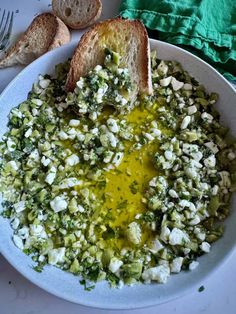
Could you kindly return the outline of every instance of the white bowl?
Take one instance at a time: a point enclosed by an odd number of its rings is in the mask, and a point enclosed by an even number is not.
[[[111,289],[105,281],[97,284],[95,289],[90,292],[84,290],[83,286],[79,285],[79,278],[69,273],[60,270],[52,266],[47,266],[42,273],[35,272],[32,268],[33,263],[31,259],[14,246],[11,237],[13,232],[9,225],[9,221],[0,217],[0,251],[11,264],[23,275],[38,286],[55,295],[73,302],[93,307],[108,309],[131,309],[155,305],[169,301],[185,294],[193,289],[197,289],[205,278],[219,267],[232,252],[236,243],[236,234],[235,230],[236,220],[236,211],[232,211],[229,218],[225,222],[225,232],[223,237],[213,245],[210,253],[199,258],[200,266],[195,270],[191,272],[183,272],[177,275],[173,275],[165,285],[158,284],[142,285],[138,285],[121,289]],[[230,127],[233,134],[236,136],[236,112],[235,108],[236,100],[236,94],[234,90],[226,80],[216,71],[210,66],[198,58],[188,52],[169,44],[160,41],[150,40],[151,48],[157,50],[159,59],[174,60],[179,61],[185,69],[201,83],[206,87],[209,92],[217,92],[220,96],[217,104],[217,108],[221,114],[222,120],[226,126]],[[7,129],[8,116],[10,109],[16,106],[27,98],[27,94],[31,89],[33,82],[36,81],[39,74],[53,73],[54,65],[64,61],[72,55],[75,45],[71,44],[49,52],[32,63],[21,72],[8,86],[3,92],[0,97],[0,138]],[[234,196],[231,208],[235,207],[236,198]]]

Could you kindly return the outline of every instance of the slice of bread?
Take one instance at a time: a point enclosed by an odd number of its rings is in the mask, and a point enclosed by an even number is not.
[[[77,82],[81,76],[85,76],[89,71],[99,64],[103,64],[105,55],[104,48],[106,47],[120,54],[121,56],[121,67],[125,67],[129,69],[134,89],[133,97],[136,97],[138,92],[142,94],[152,94],[151,67],[149,42],[147,32],[143,24],[137,20],[125,20],[119,17],[114,19],[106,20],[95,25],[87,32],[83,35],[76,49],[72,58],[66,84],[66,91],[73,91]]]
[[[37,16],[32,22],[26,31],[12,47],[10,47],[5,56],[0,61],[0,68],[12,66],[18,64],[28,64],[46,52],[69,42],[70,42],[70,33],[67,27],[59,18],[54,15],[50,13],[44,13]]]
[[[95,23],[96,20],[100,17],[102,9],[102,5],[101,0],[52,0],[52,7],[53,13],[61,19],[65,24],[73,29],[80,29],[85,28]]]

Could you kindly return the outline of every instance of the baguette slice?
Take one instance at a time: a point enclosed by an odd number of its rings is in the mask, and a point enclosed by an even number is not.
[[[151,68],[150,55],[150,50],[147,32],[143,24],[137,20],[125,20],[121,18],[116,18],[114,19],[106,20],[95,25],[87,32],[83,35],[76,49],[72,58],[66,84],[66,91],[73,91],[79,78],[85,75],[98,64],[103,64],[105,55],[104,51],[105,46],[121,55],[121,67],[127,67],[129,70],[134,88],[133,94],[131,98],[134,99],[140,91],[141,94],[152,94]]]
[[[96,20],[100,17],[102,9],[102,5],[101,0],[52,0],[52,7],[53,13],[57,16],[67,25],[73,29],[80,29],[85,28],[95,23]]]
[[[54,15],[50,13],[44,13],[37,16],[32,22],[28,28],[14,45],[10,47],[5,56],[0,61],[0,68],[12,66],[18,64],[28,64],[40,56],[48,51],[67,43],[70,41],[70,33],[67,27],[59,18]]]

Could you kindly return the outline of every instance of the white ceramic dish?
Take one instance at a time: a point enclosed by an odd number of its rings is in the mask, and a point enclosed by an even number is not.
[[[154,305],[166,302],[181,296],[194,289],[198,289],[201,285],[203,280],[223,263],[232,251],[236,244],[236,234],[235,230],[236,220],[236,212],[232,210],[230,216],[225,222],[226,229],[223,237],[218,242],[214,244],[210,253],[199,258],[200,265],[195,271],[189,272],[183,272],[177,275],[173,275],[166,285],[155,284],[147,285],[139,285],[132,287],[125,287],[121,290],[117,289],[110,289],[107,283],[103,282],[97,284],[95,289],[90,292],[85,291],[83,287],[79,283],[79,278],[69,273],[64,272],[52,266],[47,266],[42,273],[35,272],[32,268],[33,263],[31,259],[15,247],[11,239],[12,233],[8,220],[4,219],[0,216],[0,251],[11,264],[23,275],[38,286],[55,295],[73,302],[93,307],[108,309],[132,309]],[[227,81],[210,66],[198,58],[187,52],[172,45],[164,43],[159,41],[151,40],[151,49],[157,49],[159,58],[179,61],[187,71],[206,87],[209,92],[214,91],[219,94],[219,101],[217,104],[217,108],[221,114],[222,120],[224,124],[231,128],[232,133],[236,136],[236,112],[235,108],[236,100],[236,94],[234,90]],[[21,102],[26,99],[28,93],[31,89],[33,82],[36,81],[39,74],[52,73],[55,65],[71,57],[75,46],[71,44],[52,51],[46,54],[28,66],[13,80],[3,92],[0,97],[0,138],[7,129],[8,116],[10,109],[16,106]],[[236,197],[233,197],[232,208],[236,207]]]

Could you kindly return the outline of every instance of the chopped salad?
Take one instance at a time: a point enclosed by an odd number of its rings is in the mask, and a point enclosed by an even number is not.
[[[53,265],[82,278],[81,282],[89,290],[87,283],[106,280],[113,286],[121,287],[126,284],[157,282],[166,283],[171,274],[178,273],[182,270],[193,270],[199,265],[198,256],[211,252],[212,244],[223,235],[223,220],[229,215],[230,199],[236,183],[236,145],[227,128],[220,123],[220,116],[214,106],[218,94],[210,94],[176,62],[160,60],[152,52],[152,77],[154,92],[152,96],[140,95],[134,103],[130,97],[133,88],[129,70],[121,66],[119,54],[107,49],[104,65],[98,65],[84,77],[80,78],[73,93],[65,93],[64,86],[69,62],[56,66],[55,76],[41,75],[24,102],[10,112],[8,130],[0,142],[0,190],[3,196],[3,216],[9,219],[13,232],[12,238],[15,246],[32,257],[37,271],[42,271],[45,265]]]

